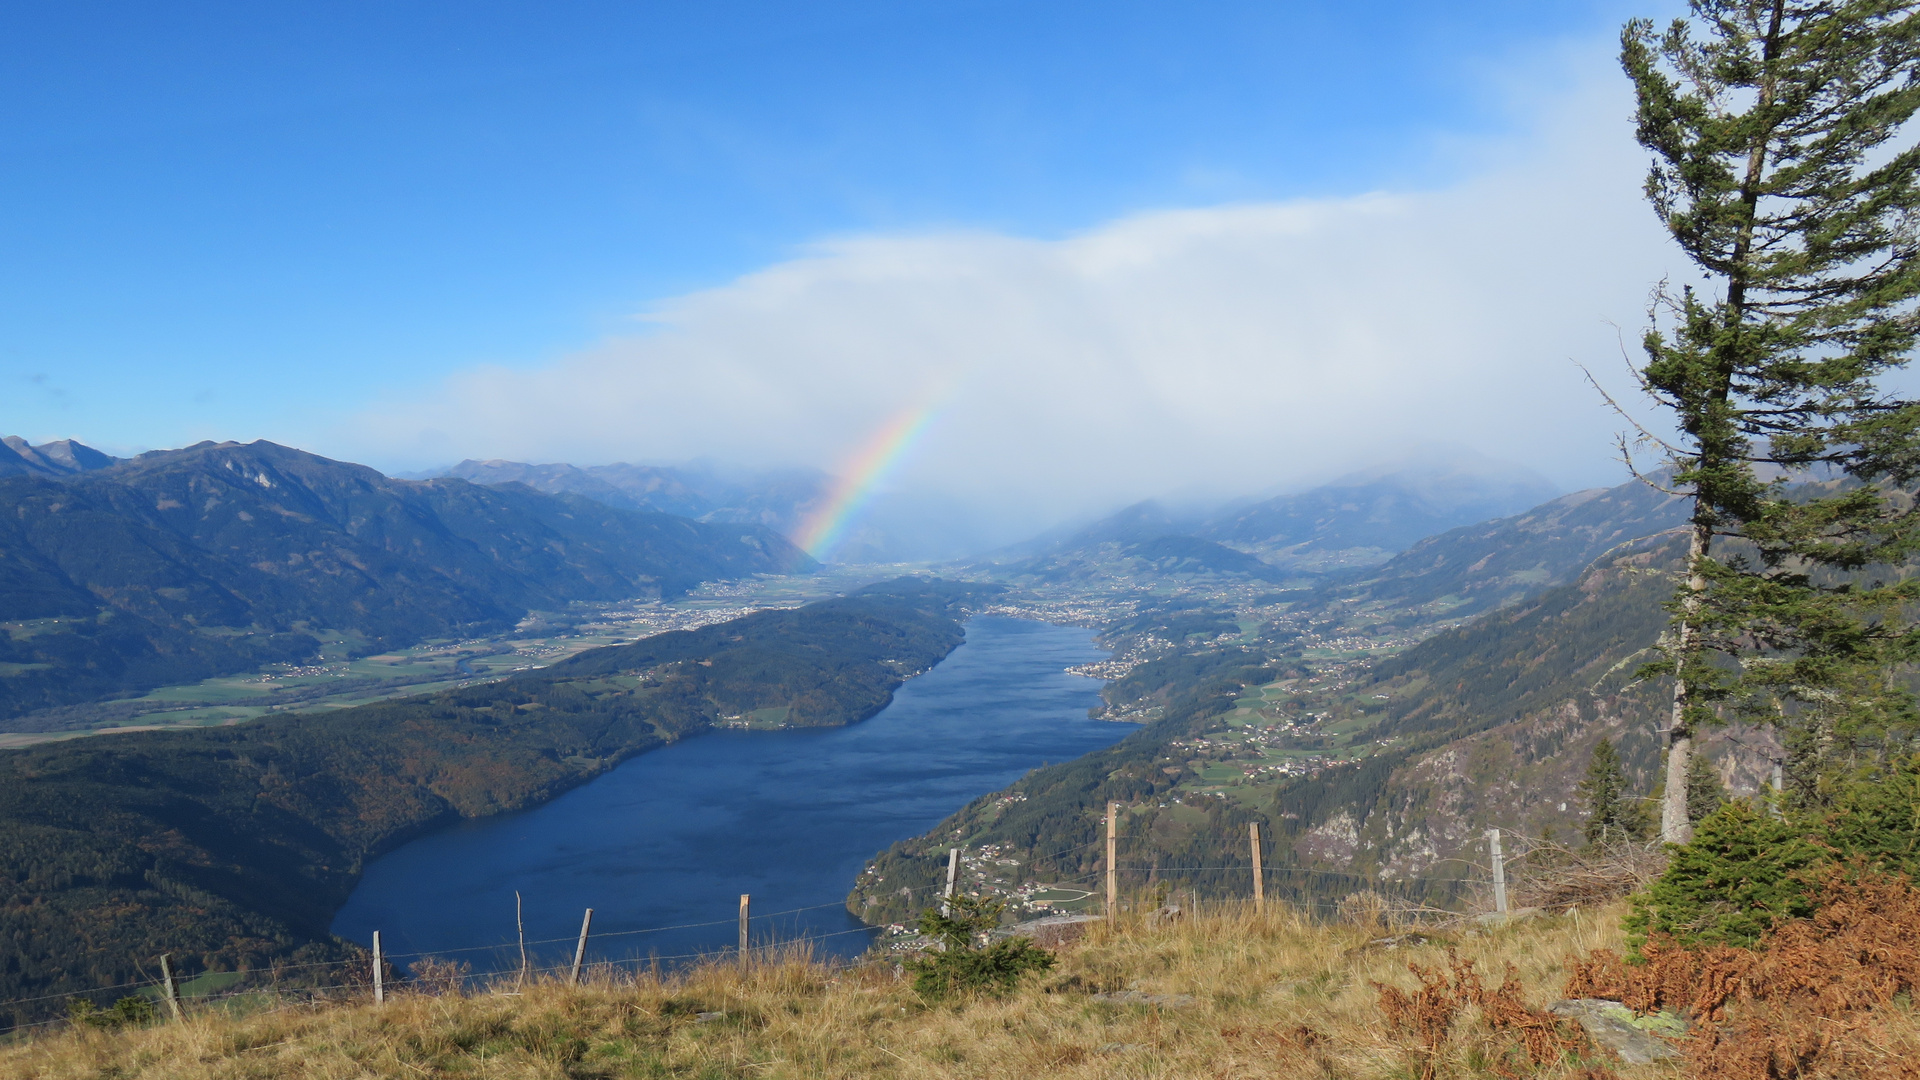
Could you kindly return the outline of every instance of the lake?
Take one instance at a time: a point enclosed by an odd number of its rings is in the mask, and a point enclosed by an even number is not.
[[[868,721],[841,728],[710,732],[636,758],[538,808],[459,824],[412,842],[372,862],[331,928],[334,934],[365,944],[378,929],[386,952],[399,958],[423,952],[468,961],[477,972],[515,966],[515,890],[522,896],[527,937],[544,964],[569,958],[585,907],[595,910],[589,961],[654,956],[670,960],[734,947],[739,894],[752,894],[754,943],[810,936],[820,951],[846,957],[865,951],[872,933],[840,906],[867,860],[895,841],[924,832],[973,798],[1004,786],[1043,763],[1069,760],[1123,738],[1135,726],[1088,719],[1086,710],[1098,704],[1099,681],[1065,674],[1064,667],[1106,657],[1088,630],[985,615],[968,622],[966,641],[933,670],[902,685],[887,708]]]

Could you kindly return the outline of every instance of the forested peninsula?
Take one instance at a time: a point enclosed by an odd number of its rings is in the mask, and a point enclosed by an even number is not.
[[[905,578],[795,609],[763,611],[728,622],[587,652],[552,667],[484,685],[332,712],[281,716],[227,728],[122,734],[54,743],[0,754],[0,931],[8,944],[0,1000],[54,995],[43,1002],[6,1007],[16,1025],[59,1009],[59,995],[133,980],[164,951],[184,974],[331,959],[352,948],[327,932],[369,858],[452,821],[531,807],[611,769],[622,760],[761,710],[779,709],[788,726],[834,726],[877,714],[905,680],[931,667],[961,643],[968,604],[998,588]]]

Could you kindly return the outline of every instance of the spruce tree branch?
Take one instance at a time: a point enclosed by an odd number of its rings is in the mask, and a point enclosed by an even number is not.
[[[1671,456],[1676,457],[1682,456],[1677,448],[1649,430],[1635,418],[1599,383],[1597,379],[1585,365],[1569,360],[1579,368],[1586,379],[1611,409],[1631,426],[1638,435],[1636,442],[1649,442],[1657,445]]]

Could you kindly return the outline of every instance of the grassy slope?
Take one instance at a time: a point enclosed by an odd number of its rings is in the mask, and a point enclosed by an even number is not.
[[[906,581],[791,610],[762,612],[730,622],[587,653],[546,670],[461,690],[322,714],[280,717],[230,728],[117,735],[0,753],[0,943],[0,1000],[119,983],[164,950],[187,972],[335,956],[326,928],[368,858],[438,824],[530,806],[602,773],[625,758],[700,731],[721,717],[786,706],[789,724],[826,725],[858,721],[882,709],[900,682],[938,661],[962,640],[959,604],[977,589]],[[14,1021],[38,1018],[28,1007]]]
[[[352,1003],[234,1016],[211,1013],[131,1032],[61,1031],[0,1051],[0,1073],[25,1080],[363,1077],[623,1078],[627,1077],[930,1078],[1339,1076],[1361,1078],[1408,1077],[1410,1045],[1382,1024],[1372,981],[1414,988],[1407,963],[1443,963],[1442,943],[1392,950],[1365,947],[1374,931],[1310,923],[1279,911],[1260,918],[1236,907],[1210,912],[1170,929],[1150,929],[1131,917],[1062,952],[1060,965],[1005,999],[929,1006],[884,964],[838,972],[793,961],[764,965],[745,979],[724,963],[665,982],[608,972],[591,986],[537,985],[520,997],[487,992],[464,998],[401,995],[385,1006]],[[1532,1005],[1558,999],[1571,959],[1597,948],[1619,948],[1618,910],[1530,922],[1490,932],[1460,931],[1444,939],[1491,976],[1514,963]],[[1443,1075],[1492,1075],[1470,1066],[1489,1044],[1467,1024],[1443,1061]],[[1128,989],[1194,998],[1184,1005],[1116,1004],[1093,999],[1090,991]],[[1623,1077],[1674,1075],[1671,1069],[1622,1070]],[[1303,1025],[1324,1039],[1309,1049],[1296,1036]],[[1537,1076],[1578,1076],[1572,1067],[1554,1066]],[[725,1013],[703,1024],[701,1012]]]

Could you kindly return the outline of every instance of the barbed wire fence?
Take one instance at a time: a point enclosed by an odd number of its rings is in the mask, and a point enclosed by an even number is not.
[[[812,951],[819,942],[865,934],[877,945],[884,927],[875,925],[786,937],[764,933],[756,945],[749,940],[749,923],[768,927],[780,919],[848,905],[840,901],[731,918],[579,935],[378,954],[383,983],[418,993],[514,992],[528,982],[577,978],[591,982],[654,977],[705,964],[802,956],[812,962],[837,962]],[[1279,908],[1324,917],[1412,921],[1460,918],[1462,910],[1425,903],[1436,887],[1459,900],[1489,885],[1488,867],[1456,859],[1472,873],[1396,880],[1350,872],[1286,865],[1261,865],[1257,880],[1251,851],[1248,860],[1185,865],[1157,854],[1149,861],[1118,861],[1085,874],[1028,884],[1051,889],[1091,885],[1076,902],[1100,911],[1141,912],[1182,900],[1189,912],[1247,906],[1264,891]],[[169,972],[109,984],[0,1001],[0,1037],[16,1038],[63,1024],[150,1020],[163,1005],[197,1012],[244,1007],[247,1012],[272,1012],[371,998],[375,989],[375,954],[369,950],[342,958],[298,963],[273,962],[252,970],[204,971],[177,983]],[[741,944],[663,955],[629,947],[626,955],[616,955],[621,945],[637,946],[649,935],[742,925]],[[570,944],[582,955],[591,944],[594,960],[501,964],[476,972],[466,958],[489,954],[504,957]],[[938,883],[893,890],[932,907],[950,886]],[[1026,859],[1029,867],[1103,846],[1103,839]],[[1127,894],[1100,897],[1100,884],[1125,874]],[[953,888],[991,887],[992,882],[955,882]],[[1349,894],[1335,901],[1324,898],[1342,889]],[[1126,837],[1130,848],[1148,838]],[[1319,888],[1296,884],[1317,879]]]

